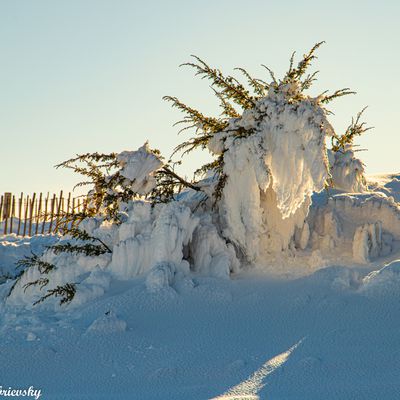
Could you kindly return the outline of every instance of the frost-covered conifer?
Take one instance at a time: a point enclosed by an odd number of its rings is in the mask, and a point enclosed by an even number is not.
[[[62,216],[62,239],[40,256],[25,259],[25,270],[13,287],[9,300],[16,302],[29,300],[35,305],[54,297],[61,297],[61,304],[86,300],[107,290],[111,277],[124,280],[147,272],[149,278],[146,282],[150,290],[173,283],[176,276],[187,274],[191,269],[225,276],[238,270],[242,263],[256,264],[260,260],[276,257],[284,252],[307,248],[312,232],[307,220],[312,194],[323,190],[331,177],[326,145],[327,138],[331,138],[334,152],[343,149],[365,129],[358,116],[343,136],[336,135],[328,120],[327,104],[334,99],[352,93],[348,88],[314,96],[307,93],[315,79],[316,73],[308,74],[308,69],[321,43],[317,43],[295,66],[293,53],[288,72],[279,80],[268,67],[267,79],[254,78],[243,68],[236,69],[245,79],[245,83],[210,66],[197,56],[192,63],[183,64],[195,68],[196,74],[211,81],[212,89],[223,111],[219,117],[209,117],[171,96],[164,97],[184,113],[183,130],[192,130],[195,135],[176,147],[175,152],[189,153],[196,149],[208,150],[214,159],[197,169],[194,179],[189,181],[179,176],[173,167],[182,162],[167,161],[146,143],[137,150],[106,154],[87,153],[66,161],[57,166],[71,169],[86,178],[77,186],[90,185],[86,207],[83,213]]]

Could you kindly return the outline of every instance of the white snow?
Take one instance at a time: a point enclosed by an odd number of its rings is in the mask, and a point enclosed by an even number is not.
[[[193,276],[193,285],[178,285],[177,281],[168,292],[160,290],[149,293],[143,278],[136,278],[128,282],[115,281],[105,295],[77,309],[65,308],[64,312],[35,311],[1,306],[1,323],[2,385],[16,387],[31,385],[42,390],[43,398],[63,400],[111,398],[116,400],[133,398],[154,400],[165,398],[174,400],[228,398],[234,393],[248,398],[307,399],[312,400],[346,398],[378,399],[387,400],[396,398],[400,389],[398,352],[400,319],[398,265],[387,268],[374,278],[363,279],[369,270],[329,268],[298,280],[272,279],[266,275],[238,274],[232,280]],[[0,287],[2,297],[7,287]],[[378,276],[381,281],[378,289]]]
[[[154,154],[150,150],[148,143],[146,142],[143,146],[136,151],[125,151],[118,154],[117,159],[119,161],[121,168],[121,175],[131,182],[131,187],[134,192],[143,195],[148,193],[155,187],[156,183],[155,177],[153,176],[154,172],[163,166],[163,162]]]
[[[239,138],[222,132],[211,141],[210,150],[218,154],[224,149],[224,172],[227,176],[220,209],[224,237],[230,240],[242,252],[245,259],[252,263],[259,260],[261,251],[267,248],[269,252],[280,252],[288,248],[297,228],[302,229],[308,210],[312,193],[322,191],[328,176],[328,163],[325,145],[325,138],[332,134],[332,128],[326,118],[324,110],[312,99],[306,98],[295,104],[286,103],[284,92],[275,93],[272,89],[271,95],[260,100],[254,109],[245,111],[243,118],[232,120],[226,131],[234,131],[243,128],[255,130],[252,135]],[[261,242],[264,236],[268,236],[270,240]],[[303,236],[303,248],[307,237]],[[296,88],[285,88],[290,91]]]
[[[222,156],[225,181],[218,204],[214,204],[213,191],[219,183],[212,170],[199,185],[201,191],[187,189],[169,203],[151,204],[145,197],[156,185],[155,174],[163,165],[161,158],[151,151],[147,143],[136,151],[119,153],[120,175],[138,196],[120,206],[121,224],[115,224],[99,216],[84,220],[79,227],[103,242],[112,252],[90,257],[80,254],[56,253],[48,245],[70,242],[70,237],[44,236],[21,238],[12,235],[0,237],[0,321],[2,365],[1,388],[38,387],[48,399],[252,399],[395,399],[400,391],[400,301],[400,178],[395,175],[377,177],[367,183],[362,163],[350,146],[340,153],[328,153],[324,142],[333,132],[319,101],[299,94],[298,84],[292,83],[277,88],[272,84],[269,94],[239,118],[232,118],[224,132],[217,133],[209,143],[209,151]],[[17,281],[14,263],[30,252],[43,253],[42,260],[54,264],[54,269],[45,275],[35,267],[27,268]],[[62,305],[55,296],[33,306],[47,291],[68,283],[76,284],[76,293],[71,303]],[[28,284],[44,277],[50,281],[44,286]],[[331,175],[335,189],[325,189],[325,183]]]
[[[93,321],[91,325],[87,329],[86,333],[101,334],[111,334],[119,332],[123,332],[126,331],[127,325],[125,321],[118,318],[113,311],[106,311],[104,315],[100,317]]]
[[[340,150],[335,153],[329,150],[328,153],[331,168],[330,170],[334,186],[337,189],[349,193],[361,193],[367,191],[367,185],[364,173],[364,166],[360,159],[356,158],[354,151],[351,145],[348,145],[344,151]]]
[[[15,263],[25,256],[30,256],[32,252],[39,255],[45,250],[45,247],[54,244],[59,238],[55,235],[39,235],[31,237],[20,237],[13,234],[9,235],[0,235],[0,282],[1,282],[8,277],[13,277],[18,273]]]
[[[150,203],[135,203],[130,213],[131,218],[122,227],[122,231],[119,235],[120,240],[115,243],[111,263],[109,267],[118,279],[128,279],[148,271],[158,263],[169,262],[178,266],[182,263],[184,247],[188,244],[198,223],[199,219],[193,216],[189,208],[176,202],[166,204],[159,204],[152,209]]]
[[[33,309],[30,305],[42,293],[28,289],[25,294],[20,286],[8,300],[4,301],[12,281],[0,284],[0,320],[3,387],[33,386],[42,390],[43,398],[72,400],[82,398],[200,399],[327,398],[394,399],[400,390],[398,357],[400,320],[399,294],[400,288],[398,206],[377,187],[375,192],[360,194],[320,194],[314,197],[307,220],[293,237],[291,253],[283,252],[282,265],[273,265],[281,274],[278,279],[275,270],[260,265],[257,271],[239,264],[232,245],[224,241],[211,217],[203,214],[197,216],[184,204],[159,205],[153,208],[145,202],[134,202],[129,207],[127,221],[116,228],[97,220],[87,220],[85,227],[99,235],[116,249],[134,237],[140,244],[137,255],[147,262],[147,269],[132,273],[122,264],[130,262],[133,270],[140,267],[134,259],[117,262],[106,255],[88,260],[47,254],[45,259],[57,261],[58,270],[52,275],[52,286],[80,278],[75,300],[69,305],[60,307],[54,300]],[[7,235],[1,239],[1,260],[7,260],[7,268],[12,272],[12,261],[27,253],[30,243],[38,249],[58,238],[43,236],[23,239]],[[41,275],[29,270],[20,285]],[[303,277],[293,279],[293,270]],[[280,211],[275,207],[277,222]]]

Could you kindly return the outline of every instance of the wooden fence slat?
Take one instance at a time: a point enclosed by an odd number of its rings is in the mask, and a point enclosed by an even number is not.
[[[4,235],[8,234],[7,233],[8,224],[11,213],[12,207],[12,194],[9,192],[5,192],[4,195],[3,211],[4,225]]]
[[[19,205],[18,218],[18,222],[17,235],[21,234],[20,233],[21,221],[22,212],[23,200],[23,192],[21,192],[21,196],[19,200]]]
[[[67,202],[66,214],[65,216],[67,222],[69,218],[69,217],[72,213],[73,215],[73,211],[70,210],[71,194],[71,192],[69,192]],[[67,228],[69,224],[68,225],[68,221],[67,223]]]
[[[85,211],[88,205],[87,198],[82,196],[74,197],[70,191],[65,197],[62,189],[58,196],[54,193],[51,198],[48,191],[46,196],[43,192],[37,193],[35,192],[30,195],[26,195],[22,192],[18,196],[8,192],[3,193],[0,197],[0,220],[3,224],[0,234],[15,234],[19,236],[29,236],[48,233],[57,233],[64,225],[68,227],[73,225],[71,217],[74,214],[81,213]],[[67,222],[71,219],[71,223]]]
[[[13,194],[12,199],[11,211],[10,226],[9,233],[12,234],[13,232],[13,222],[15,211],[15,197]]]
[[[34,191],[33,196],[30,205],[30,210],[29,227],[29,236],[32,236],[32,224],[34,208],[35,202],[36,194]]]
[[[37,236],[38,232],[40,219],[41,215],[42,201],[42,192],[40,192],[38,204],[36,218],[35,236],[36,234]]]
[[[55,228],[54,233],[58,233],[57,232],[59,228],[60,220],[61,210],[63,202],[63,192],[61,189],[60,194],[60,196],[57,209],[56,221],[56,225]]]
[[[34,203],[35,203],[34,206],[34,212],[33,214],[35,218],[36,218],[38,210],[38,200],[36,199]]]
[[[24,217],[24,225],[23,236],[26,236],[27,222],[28,217],[29,201],[29,195],[27,195],[25,204]]]
[[[42,225],[41,234],[44,234],[45,226],[47,219],[47,211],[49,196],[49,191],[45,199],[44,208],[44,215]]]
[[[50,233],[52,232],[52,228],[54,216],[54,209],[56,201],[56,196],[54,193],[51,202],[50,220],[50,221],[48,233]]]
[[[3,209],[3,196],[2,194],[0,201],[0,221],[4,220],[3,219],[3,211],[2,213]]]
[[[87,208],[87,204],[88,204],[87,198],[83,198],[82,204],[83,208],[82,212],[85,213]]]

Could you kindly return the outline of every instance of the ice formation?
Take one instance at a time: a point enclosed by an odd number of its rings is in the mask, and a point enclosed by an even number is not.
[[[184,269],[187,263],[184,259],[184,250],[191,240],[193,232],[198,224],[199,218],[194,216],[189,208],[178,202],[156,205],[153,209],[149,203],[135,202],[132,206],[129,219],[121,227],[118,231],[116,240],[114,244],[112,259],[110,267],[114,274],[121,279],[128,279],[146,272],[159,263],[169,263]]]
[[[370,192],[362,194],[349,194],[339,193],[333,194],[329,197],[325,195],[323,199],[313,198],[315,203],[311,208],[311,212],[308,219],[312,233],[310,248],[315,250],[319,249],[323,251],[325,255],[338,260],[346,259],[358,263],[364,264],[380,256],[388,256],[395,248],[395,241],[400,239],[400,207],[393,199],[379,192]]]
[[[345,150],[341,150],[334,152],[330,150],[328,151],[330,166],[330,170],[334,186],[337,189],[349,193],[361,193],[367,190],[366,180],[364,174],[364,165],[355,155],[351,145],[348,145]]]
[[[120,174],[128,180],[131,181],[131,187],[134,192],[141,195],[149,193],[156,185],[156,181],[153,175],[155,171],[162,167],[163,163],[158,157],[151,152],[147,141],[143,146],[136,151],[124,151],[117,155],[117,160],[119,161],[121,168]]]
[[[308,210],[312,193],[322,191],[328,176],[328,165],[324,139],[334,131],[325,116],[325,112],[314,99],[306,98],[293,104],[286,102],[287,90],[298,90],[289,86],[278,91],[271,87],[269,95],[259,101],[254,109],[246,110],[242,118],[233,120],[227,130],[236,131],[242,128],[253,133],[242,138],[227,136],[223,132],[219,135],[221,143],[217,143],[218,135],[211,143],[210,150],[218,153],[224,151],[224,172],[227,176],[220,208],[223,227],[223,236],[236,245],[248,261],[253,262],[259,258],[261,242],[268,251],[281,251],[287,249],[296,229],[302,229]]]

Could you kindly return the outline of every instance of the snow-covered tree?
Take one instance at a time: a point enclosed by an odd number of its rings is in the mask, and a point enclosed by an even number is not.
[[[222,275],[235,271],[244,263],[253,264],[286,251],[306,248],[310,239],[310,228],[307,220],[312,194],[323,190],[331,179],[329,162],[326,145],[327,138],[331,138],[335,152],[343,148],[365,129],[357,118],[343,136],[336,135],[328,120],[327,104],[336,98],[352,93],[348,88],[312,96],[306,93],[315,79],[316,73],[308,74],[308,70],[322,42],[317,44],[294,66],[294,53],[291,58],[288,72],[279,81],[267,66],[269,82],[252,77],[244,68],[237,68],[246,80],[246,84],[211,67],[198,57],[194,57],[195,62],[185,64],[195,69],[197,74],[209,80],[222,109],[221,117],[209,117],[171,96],[164,97],[184,113],[183,130],[194,130],[195,135],[178,146],[174,152],[186,154],[199,147],[214,155],[211,162],[199,167],[192,182],[184,179],[175,172],[175,161],[165,161],[158,150],[151,149],[147,143],[137,150],[106,154],[85,154],[66,161],[58,166],[72,169],[87,179],[77,185],[91,185],[84,214],[64,215],[64,236],[41,256],[34,256],[21,261],[20,266],[26,268],[13,286],[9,299],[15,302],[30,300],[37,305],[52,297],[61,297],[60,304],[66,304],[76,297],[84,299],[106,291],[110,277],[105,278],[102,270],[122,280],[144,273],[148,274],[147,284],[150,288],[170,284],[177,275],[187,274],[190,269]]]

